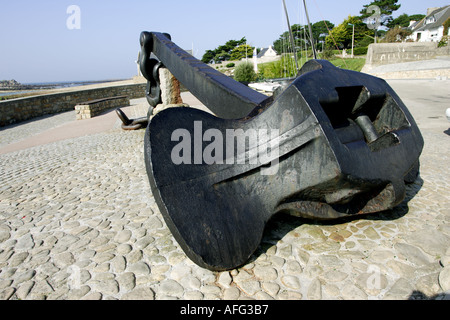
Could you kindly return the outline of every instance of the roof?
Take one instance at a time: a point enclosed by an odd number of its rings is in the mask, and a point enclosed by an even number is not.
[[[272,48],[274,47],[271,47],[267,48],[262,48],[260,52],[257,54],[257,58],[262,58],[267,52],[270,48],[275,52],[277,53],[275,54],[279,54]]]
[[[258,53],[257,58],[259,58],[263,57],[268,50],[268,48],[264,48]]]
[[[450,18],[450,5],[434,10],[433,12],[432,12],[419,22],[411,26],[413,32],[417,31],[421,31],[435,29],[440,27],[444,24],[446,20]],[[434,17],[434,22],[426,24],[426,22],[430,17]]]

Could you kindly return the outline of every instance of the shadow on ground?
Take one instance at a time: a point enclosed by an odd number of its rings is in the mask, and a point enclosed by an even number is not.
[[[266,253],[269,248],[276,244],[288,233],[304,224],[309,224],[321,226],[331,226],[358,220],[377,220],[394,221],[406,215],[409,211],[408,202],[413,199],[422,187],[424,182],[420,175],[419,175],[414,183],[406,185],[406,195],[404,200],[397,206],[392,209],[376,213],[361,215],[354,215],[347,217],[323,221],[295,217],[285,213],[280,213],[273,216],[266,226],[260,245],[251,258],[249,262],[253,261],[259,257],[262,253]]]

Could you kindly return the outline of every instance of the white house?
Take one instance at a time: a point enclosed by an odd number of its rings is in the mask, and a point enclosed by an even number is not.
[[[444,35],[444,24],[450,17],[450,5],[444,7],[438,8],[428,8],[427,12],[427,16],[419,22],[412,22],[409,28],[412,32],[412,35],[408,38],[414,41],[423,42],[439,42]]]
[[[262,48],[260,52],[258,53],[257,57],[257,61],[258,63],[262,63],[274,61],[279,59],[279,57],[278,53],[274,50],[272,46],[267,47],[269,48]]]

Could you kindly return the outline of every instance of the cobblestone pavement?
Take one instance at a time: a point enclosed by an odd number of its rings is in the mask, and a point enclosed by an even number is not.
[[[448,299],[450,294],[450,215],[449,170],[450,140],[445,111],[449,96],[448,82],[436,82],[441,91],[425,90],[420,83],[395,82],[393,86],[419,121],[425,141],[425,146],[421,160],[421,173],[416,182],[408,187],[406,201],[393,210],[354,219],[323,223],[286,216],[279,216],[269,223],[260,246],[245,266],[226,272],[213,272],[200,268],[188,259],[168,230],[151,194],[143,159],[143,131],[124,132],[117,126],[106,132],[60,141],[0,155],[0,299],[428,299]],[[0,131],[6,142],[17,140],[22,128],[37,126],[35,122]],[[428,100],[442,106],[430,112]],[[413,98],[408,90],[421,93],[423,100]]]

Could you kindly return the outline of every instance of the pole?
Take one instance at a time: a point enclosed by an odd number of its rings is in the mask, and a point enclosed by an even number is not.
[[[312,49],[313,53],[314,59],[317,59],[317,54],[315,49],[314,42],[311,25],[310,22],[307,8],[306,4],[306,0],[303,0],[306,16],[309,29],[310,36]]]
[[[285,0],[281,0],[283,1],[284,9],[287,21],[288,28],[290,37],[290,41],[293,49],[294,57],[297,70],[298,72],[299,68],[298,61],[297,62],[297,57],[293,35],[290,24],[287,9],[285,2]]]
[[[353,23],[353,27],[352,42],[352,58],[354,58],[354,38],[355,30],[355,26]]]

